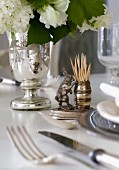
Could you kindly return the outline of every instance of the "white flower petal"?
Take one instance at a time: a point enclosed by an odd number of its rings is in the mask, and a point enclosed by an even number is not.
[[[42,11],[41,9],[37,11],[40,13],[40,22],[44,23],[46,28],[50,28],[50,26],[53,26],[55,28],[62,25],[65,25],[67,20],[67,14],[66,14],[62,12],[62,13],[56,10],[50,5],[43,7],[43,9]]]
[[[86,20],[85,20],[80,28],[80,26],[77,26],[77,27],[81,33],[82,33],[87,30],[91,30],[96,31],[96,29],[92,27],[92,26],[88,24]]]
[[[66,12],[69,6],[70,1],[68,0],[56,0],[52,3],[54,3],[54,7],[59,11],[64,13],[65,12]]]

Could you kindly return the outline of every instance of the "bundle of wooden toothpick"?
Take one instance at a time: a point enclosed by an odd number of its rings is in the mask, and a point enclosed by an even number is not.
[[[70,59],[72,68],[74,75],[76,78],[76,79],[78,82],[83,81],[89,81],[90,77],[91,64],[90,63],[87,67],[86,58],[86,56],[82,53],[81,55],[81,60],[79,55],[77,55],[74,62],[73,64],[71,57]]]

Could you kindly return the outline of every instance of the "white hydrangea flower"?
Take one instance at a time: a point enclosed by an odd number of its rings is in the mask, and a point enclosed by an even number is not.
[[[77,27],[81,33],[82,33],[87,30],[91,30],[96,31],[96,29],[92,27],[92,26],[88,24],[86,20],[85,20],[80,28],[79,24]]]
[[[44,23],[46,28],[50,28],[50,26],[53,26],[55,28],[62,25],[65,25],[67,20],[67,14],[62,12],[58,12],[60,11],[54,9],[51,5],[47,5],[49,6],[44,6],[43,8],[38,10],[38,11],[40,14],[41,15],[39,21],[40,19],[40,22]]]
[[[7,28],[7,21],[9,18],[9,12],[11,15],[12,10],[13,11],[11,7],[12,6],[13,8],[13,3],[12,5],[10,0],[3,1],[1,0],[0,3],[0,33],[3,34]]]
[[[33,18],[34,17],[31,7],[28,5],[25,6],[23,5],[19,6],[14,12],[14,14],[12,22],[13,22],[12,27],[12,31],[15,32],[26,32],[29,28],[30,25],[29,24],[30,18]]]
[[[54,8],[61,12],[64,12],[62,13],[66,12],[69,6],[70,1],[68,0],[54,0],[50,3],[54,4]]]
[[[26,31],[29,27],[29,22],[30,18],[31,18],[35,17],[33,16],[33,12],[31,6],[27,4],[25,0],[24,1],[24,3],[21,3],[21,0],[4,0],[6,1],[0,0],[0,24],[1,22],[0,27],[0,32],[2,35],[5,31],[20,32],[18,31],[22,32]]]
[[[91,17],[93,18],[88,21],[92,24],[93,22],[94,28],[98,29],[97,28],[103,27],[102,26],[106,28],[108,28],[110,25],[112,21],[112,14],[109,13],[107,9],[107,7],[108,6],[104,5],[105,8],[104,15],[103,15],[96,17]]]

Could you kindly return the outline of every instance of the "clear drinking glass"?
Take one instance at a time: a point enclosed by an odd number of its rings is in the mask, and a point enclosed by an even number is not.
[[[107,28],[101,27],[98,31],[98,58],[101,64],[105,66],[106,68],[110,70],[111,76],[110,80],[110,84],[112,84],[116,86],[119,86],[119,23],[112,23],[109,28]]]

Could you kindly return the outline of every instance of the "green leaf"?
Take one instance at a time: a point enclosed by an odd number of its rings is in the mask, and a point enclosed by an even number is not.
[[[77,28],[77,24],[76,26],[73,22],[72,24],[72,21],[69,21],[68,24],[70,28],[71,31],[70,31],[72,34],[76,32]]]
[[[104,6],[101,4],[104,4],[104,0],[70,0],[70,2],[69,7],[67,12],[68,14],[68,18],[70,22],[71,20],[74,24],[82,26],[82,24],[84,21],[84,19],[88,20],[92,18],[92,16],[98,17],[96,16],[103,15],[104,13]]]
[[[32,5],[34,9],[40,9],[38,8],[45,6],[43,5],[47,5],[50,4],[50,0],[28,0],[26,1]]]
[[[29,30],[28,33],[28,45],[31,44],[41,44],[41,45],[48,42],[52,40],[48,29],[46,29],[44,24],[40,23],[39,20],[35,19],[34,19],[30,21],[30,25],[31,25]]]
[[[68,34],[69,34],[70,30],[68,26],[64,25],[63,26],[55,28],[51,27],[53,28],[50,28],[50,33],[51,33],[53,37],[52,40],[54,43],[54,44],[59,41],[59,40],[63,38]]]

